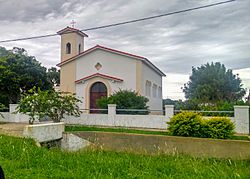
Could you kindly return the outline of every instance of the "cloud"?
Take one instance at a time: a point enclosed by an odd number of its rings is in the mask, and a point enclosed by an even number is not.
[[[167,74],[167,80],[164,80],[164,96],[176,98],[183,98],[183,94],[180,93],[181,84],[187,82],[187,76],[190,75],[192,66],[199,66],[208,62],[219,61],[226,65],[226,67],[236,70],[250,68],[250,18],[249,14],[250,8],[250,1],[240,0],[232,3],[219,6],[151,20],[132,24],[86,32],[89,36],[85,42],[87,48],[99,44],[147,57]],[[21,0],[17,1],[13,0],[0,0],[0,6],[1,40],[54,33],[68,25],[72,19],[76,20],[78,28],[82,29],[139,18],[165,13],[217,2],[217,0],[203,0],[199,1],[193,0],[186,1],[178,0],[173,1],[157,0],[138,1],[128,0],[129,1],[119,0],[114,1],[100,0],[95,1],[87,0],[38,0],[34,1],[26,0]],[[14,46],[24,47],[31,55],[33,55],[46,66],[53,66],[59,62],[60,56],[60,38],[57,37],[1,44],[0,45],[10,48]],[[249,87],[249,78],[246,74],[243,81]],[[177,76],[183,74],[183,80]],[[169,79],[173,77],[174,81]],[[248,75],[250,72],[246,71]]]

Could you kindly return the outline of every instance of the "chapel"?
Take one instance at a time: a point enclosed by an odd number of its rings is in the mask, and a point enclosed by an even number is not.
[[[57,32],[61,37],[61,62],[56,66],[60,67],[60,91],[74,93],[84,102],[80,104],[80,109],[98,109],[96,101],[102,97],[108,96],[121,89],[128,90],[133,90],[146,97],[149,99],[148,105],[151,110],[162,110],[162,79],[165,75],[162,71],[146,58],[141,56],[111,48],[99,45],[93,47],[88,49],[84,49],[84,39],[89,36],[78,29],[70,27],[67,27]]]

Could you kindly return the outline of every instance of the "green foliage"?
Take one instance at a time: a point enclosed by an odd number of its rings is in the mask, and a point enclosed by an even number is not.
[[[77,131],[95,131],[110,132],[129,133],[140,134],[144,134],[161,135],[168,135],[170,134],[166,131],[162,131],[144,130],[140,130],[124,128],[116,128],[98,127],[92,126],[74,125],[68,125],[70,126],[65,126],[65,131],[70,131],[68,132]]]
[[[203,122],[202,118],[199,114],[192,112],[183,112],[176,115],[171,118],[170,122],[166,123],[168,124],[168,129],[171,135],[177,136],[194,137],[202,137],[202,128]]]
[[[49,82],[54,86],[59,86],[60,84],[60,70],[56,70],[58,69],[54,67],[50,67],[52,68],[48,69],[47,76]]]
[[[211,138],[226,139],[231,137],[234,133],[235,126],[234,125],[229,118],[225,117],[214,117],[207,120],[204,121],[206,121],[205,124],[206,127],[204,127],[208,129],[203,132],[206,134],[206,137]]]
[[[234,125],[229,118],[223,117],[216,117],[208,119],[202,119],[202,118],[198,113],[190,112],[182,112],[172,117],[168,123],[168,129],[171,135],[177,136],[194,137],[200,137],[211,138],[224,139],[231,138],[234,133],[235,126]]]
[[[81,101],[77,99],[77,98],[69,94],[52,91],[41,91],[39,88],[36,93],[35,87],[32,89],[28,91],[30,92],[23,95],[17,108],[17,111],[21,113],[28,114],[30,117],[30,121],[29,119],[30,124],[34,124],[33,123],[36,119],[40,120],[42,118],[46,116],[48,117],[55,122],[60,122],[62,118],[63,118],[65,114],[70,115],[78,116],[80,115],[80,111],[78,106],[77,103]]]
[[[187,101],[178,100],[164,99],[163,102],[163,106],[166,105],[174,105],[176,110],[200,110],[199,103],[198,101],[194,99],[186,100]]]
[[[249,178],[250,170],[249,160],[216,159],[212,158],[198,157],[197,158],[179,154],[173,155],[155,155],[135,154],[127,152],[119,152],[95,150],[89,150],[77,152],[62,152],[64,151],[54,149],[50,150],[36,146],[34,141],[30,139],[18,138],[0,135],[0,158],[1,166],[5,173],[5,178],[89,178],[117,178],[121,179],[130,178],[182,178],[188,179],[209,178]]]
[[[97,101],[97,105],[101,108],[106,109],[108,108],[108,104],[115,104],[117,105],[117,109],[135,109],[148,110],[148,106],[147,105],[148,99],[145,97],[140,95],[134,91],[124,90],[118,90],[120,91],[116,92],[109,97],[101,98],[101,99]],[[117,111],[117,114],[148,114],[148,111]]]
[[[41,65],[33,56],[28,56],[27,51],[26,53],[25,49],[15,47],[11,50],[7,50],[1,47],[0,50],[0,92],[1,90],[0,97],[0,102],[7,106],[11,103],[16,103],[20,100],[21,92],[26,92],[34,86],[40,87],[41,90],[47,90],[52,89],[52,84],[48,81],[47,77],[46,68]]]
[[[73,132],[74,131],[96,131],[109,132],[113,132],[118,133],[116,132],[123,133],[129,133],[142,134],[159,135],[163,135],[168,136],[171,134],[167,131],[163,131],[145,130],[140,130],[124,128],[116,128],[98,127],[91,126],[77,125],[68,125],[70,126],[65,126],[65,131]],[[236,135],[232,135],[231,137],[230,135],[230,139],[237,140],[244,140],[249,141],[250,139],[245,135],[240,136]],[[207,135],[209,134],[204,134]]]
[[[192,75],[190,76],[190,80],[184,87],[183,91],[187,99],[193,99],[197,100],[201,103],[207,104],[212,103],[214,104],[218,101],[223,101],[234,102],[241,99],[245,95],[246,91],[242,87],[241,79],[237,75],[233,75],[232,70],[227,70],[223,64],[217,62],[215,63],[208,63],[197,68],[192,68]]]
[[[234,115],[233,110],[234,112],[234,106],[237,105],[248,105],[247,102],[245,102],[241,100],[235,102],[221,101],[217,101],[214,103],[205,103],[199,102],[199,100],[194,99],[184,100],[186,101],[178,100],[164,99],[163,102],[163,106],[166,105],[173,105],[175,106],[175,110],[184,110],[203,111],[201,114],[201,115],[206,116],[225,116],[230,117]],[[207,111],[217,111],[215,112],[205,112]]]

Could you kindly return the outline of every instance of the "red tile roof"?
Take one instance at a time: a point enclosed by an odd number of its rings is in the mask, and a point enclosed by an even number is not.
[[[87,76],[75,81],[76,84],[78,84],[82,82],[83,81],[85,81],[95,77],[99,77],[109,79],[116,81],[121,82],[124,80],[122,79],[111,76],[105,75],[100,73],[96,73],[94,74],[93,74],[89,76]]]

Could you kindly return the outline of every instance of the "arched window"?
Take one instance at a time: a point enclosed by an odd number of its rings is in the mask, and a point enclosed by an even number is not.
[[[71,52],[71,45],[72,44],[68,43],[66,45],[66,54],[70,54]]]
[[[81,53],[81,44],[79,44],[78,49],[78,53]]]

